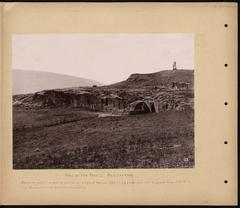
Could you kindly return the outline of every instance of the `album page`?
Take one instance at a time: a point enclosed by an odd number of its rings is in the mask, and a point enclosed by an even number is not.
[[[78,205],[235,205],[237,201],[237,4],[232,3],[1,3],[1,80],[1,190],[1,204],[40,205]]]

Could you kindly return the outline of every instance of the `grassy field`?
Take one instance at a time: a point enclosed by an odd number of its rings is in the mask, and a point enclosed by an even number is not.
[[[194,112],[189,110],[180,112],[168,112],[116,117],[98,117],[98,113],[89,112],[71,108],[57,109],[27,110],[17,107],[13,107],[13,165],[14,169],[72,168],[189,168],[194,167]]]

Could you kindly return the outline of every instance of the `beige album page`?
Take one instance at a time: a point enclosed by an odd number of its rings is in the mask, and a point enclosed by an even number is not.
[[[100,204],[183,205],[233,205],[237,203],[237,4],[233,3],[1,3],[1,26],[1,136],[1,204]]]

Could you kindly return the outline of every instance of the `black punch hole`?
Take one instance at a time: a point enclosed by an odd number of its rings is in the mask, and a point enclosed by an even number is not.
[[[224,144],[228,144],[228,141],[224,141]]]
[[[223,182],[226,184],[229,182],[226,180]]]
[[[226,102],[223,104],[228,105],[228,103]]]
[[[228,64],[223,65],[226,67],[228,67]]]
[[[223,25],[226,27],[228,27],[228,24]]]

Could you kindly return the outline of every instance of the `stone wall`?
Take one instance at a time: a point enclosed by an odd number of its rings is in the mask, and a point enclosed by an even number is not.
[[[48,90],[39,93],[35,93],[33,97],[33,102],[38,103],[40,106],[45,107],[58,107],[67,106],[78,107],[90,110],[99,111],[108,111],[106,112],[112,111],[115,109],[123,109],[127,107],[127,102],[126,100],[121,98],[121,97],[110,95],[104,96],[106,95],[96,95],[93,93],[88,92],[74,93],[67,92],[54,90]]]
[[[123,112],[127,114],[131,111],[130,107],[132,103],[136,101],[143,100],[147,103],[150,103],[152,109],[154,105],[156,113],[163,111],[180,110],[178,111],[184,110],[189,108],[193,110],[194,104],[194,97],[193,90],[189,89],[185,90],[175,90],[171,89],[157,90],[147,90],[143,91],[137,90],[118,90],[112,89],[104,90],[82,89],[77,91],[71,90],[49,90],[38,92],[34,94],[14,97],[14,104],[17,105],[33,108],[36,107],[44,108],[51,107],[73,107],[80,108],[84,110],[100,111],[104,112],[119,113]]]

